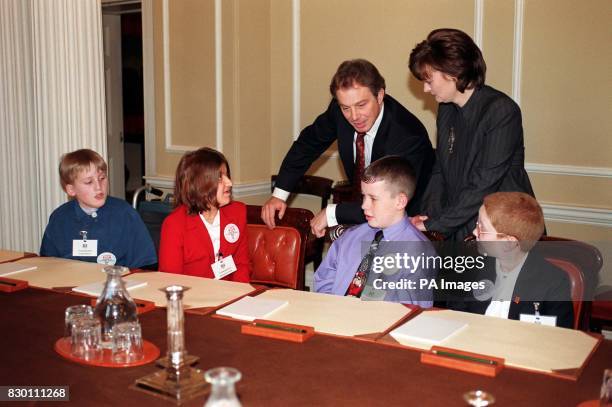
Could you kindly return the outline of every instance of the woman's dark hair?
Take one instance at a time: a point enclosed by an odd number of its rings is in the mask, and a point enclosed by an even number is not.
[[[227,176],[230,177],[230,169],[227,160],[222,153],[210,148],[205,147],[194,151],[186,153],[181,159],[176,169],[174,193],[175,197],[175,206],[185,205],[189,214],[196,214],[208,210],[212,207],[217,207],[218,203],[216,197],[217,189],[221,175],[221,167],[225,165],[227,172]]]
[[[432,31],[425,40],[420,43],[411,51],[409,59],[409,69],[416,78],[422,81],[429,78],[431,68],[455,78],[457,90],[463,93],[466,89],[479,88],[485,84],[486,65],[479,48],[470,37],[462,31],[455,29],[444,28]]]

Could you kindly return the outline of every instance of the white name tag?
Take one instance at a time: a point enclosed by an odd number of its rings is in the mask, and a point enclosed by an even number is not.
[[[230,255],[212,264],[212,269],[216,279],[221,279],[237,270],[237,268],[234,262],[232,255]]]
[[[556,326],[557,317],[555,316],[536,315],[532,314],[520,314],[520,321],[550,326]]]
[[[86,257],[97,256],[97,240],[85,240],[79,239],[77,240],[73,240],[73,246],[72,255],[76,257]]]
[[[110,265],[115,265],[116,263],[116,257],[113,253],[109,252],[102,252],[97,258],[97,263],[102,264],[107,266]]]

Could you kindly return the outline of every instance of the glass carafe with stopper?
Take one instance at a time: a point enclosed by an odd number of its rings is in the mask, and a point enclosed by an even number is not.
[[[107,279],[103,290],[97,301],[94,311],[94,315],[100,319],[102,331],[102,346],[109,349],[112,345],[112,339],[111,332],[113,327],[117,324],[123,322],[138,322],[137,311],[137,306],[129,294],[121,277],[123,272],[129,270],[125,267],[117,266],[108,266],[103,269],[107,275]]]
[[[203,407],[241,407],[241,405],[235,391],[235,383],[241,379],[241,373],[236,369],[228,367],[218,367],[206,371],[204,376],[207,382],[211,383],[212,387],[210,396]]]

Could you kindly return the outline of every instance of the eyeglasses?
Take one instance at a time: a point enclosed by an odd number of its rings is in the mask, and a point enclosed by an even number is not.
[[[480,225],[478,221],[476,223],[476,227],[477,237],[480,238],[480,235],[485,234],[492,234],[498,236],[506,236],[506,234],[502,233],[487,231],[482,231]]]

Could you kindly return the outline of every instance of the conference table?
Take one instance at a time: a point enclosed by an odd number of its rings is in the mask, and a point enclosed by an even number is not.
[[[236,388],[243,406],[330,406],[353,405],[382,406],[439,406],[466,405],[462,394],[478,389],[488,391],[497,399],[495,406],[575,406],[581,402],[598,398],[604,369],[612,367],[612,342],[604,340],[597,348],[576,381],[561,379],[549,375],[508,368],[504,369],[494,378],[422,364],[419,351],[359,339],[317,334],[302,344],[241,334],[240,329],[243,322],[220,318],[211,314],[203,315],[186,313],[185,318],[185,341],[188,352],[201,358],[196,366],[203,371],[218,366],[236,367],[243,375]],[[0,360],[0,385],[69,386],[70,402],[76,405],[128,405],[169,406],[170,402],[130,388],[134,381],[159,369],[153,363],[132,368],[111,368],[86,366],[66,360],[54,351],[54,342],[63,335],[64,311],[67,306],[90,303],[88,298],[47,289],[29,288],[11,293],[0,293],[0,323],[2,327],[2,356]],[[166,309],[157,308],[139,316],[144,338],[159,347],[164,355],[166,348]],[[207,398],[205,394],[184,404],[188,406],[202,406]],[[19,402],[14,405],[59,405],[60,402]]]

